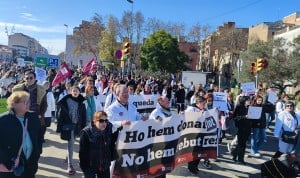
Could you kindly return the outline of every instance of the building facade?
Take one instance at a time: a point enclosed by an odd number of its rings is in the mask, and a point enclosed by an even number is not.
[[[21,33],[13,33],[15,34],[9,35],[8,40],[8,46],[16,50],[16,55],[20,57],[24,57],[28,56],[33,58],[36,54],[48,54],[48,53],[47,49],[42,46],[38,41],[33,38],[28,36]]]
[[[247,49],[248,37],[248,28],[236,28],[235,22],[228,22],[218,27],[216,31],[210,34],[207,38],[203,40],[200,46],[200,54],[199,65],[200,71],[207,72],[212,72],[214,77],[214,81],[217,81],[221,79],[223,87],[229,87],[233,71],[236,65],[235,64],[238,59],[239,59],[240,51],[243,51]]]
[[[188,42],[184,40],[184,37],[179,37],[178,39],[178,43],[179,49],[180,51],[185,53],[189,58],[189,60],[186,64],[186,66],[190,69],[188,70],[196,71],[194,70],[199,70],[199,44],[195,42]]]

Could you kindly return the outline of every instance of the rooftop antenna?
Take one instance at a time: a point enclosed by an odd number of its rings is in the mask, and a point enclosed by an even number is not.
[[[13,25],[10,31],[10,33],[9,33],[7,25],[5,25],[5,33],[7,34],[7,38],[8,37],[13,34],[14,34],[15,26],[16,25]]]

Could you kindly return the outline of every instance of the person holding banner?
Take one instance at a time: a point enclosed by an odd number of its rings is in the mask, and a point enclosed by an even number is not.
[[[196,97],[195,103],[190,106],[189,105],[185,111],[186,112],[203,112],[208,110],[205,106],[206,102],[206,99],[204,97],[200,96],[197,98]],[[199,159],[192,161],[188,163],[188,168],[190,172],[194,174],[198,174],[199,171],[198,166],[200,159]],[[211,166],[210,162],[208,158],[206,158],[203,163],[204,167],[205,167],[210,170]]]
[[[170,108],[170,103],[169,99],[165,96],[160,96],[158,99],[158,103],[156,109],[154,109],[151,113],[149,117],[149,119],[155,119],[161,121],[165,118],[173,116]],[[155,177],[156,178],[166,178],[166,174],[162,174],[162,175]]]
[[[158,103],[156,107],[151,113],[149,117],[149,119],[154,119],[161,120],[167,117],[169,117],[173,114],[172,113],[170,109],[170,105],[169,107],[170,102],[167,96],[160,96],[158,99]]]
[[[117,100],[110,105],[106,110],[108,117],[109,121],[114,125],[116,125],[119,127],[127,124],[121,124],[123,123],[127,123],[128,125],[132,122],[130,121],[137,121],[142,119],[142,116],[137,112],[137,108],[131,103],[128,103],[129,96],[128,89],[125,84],[120,84],[116,87],[116,91]]]
[[[109,122],[110,122],[115,126],[119,128],[120,127],[126,125],[130,125],[132,121],[137,121],[142,119],[142,117],[137,111],[137,109],[133,104],[128,102],[129,97],[128,88],[123,84],[119,84],[115,89],[116,97],[117,95],[117,100],[110,105],[105,111],[107,114]],[[113,161],[110,170],[111,168],[111,175],[112,175],[114,167],[114,163]],[[144,121],[146,119],[144,118],[143,118]]]
[[[84,174],[85,178],[95,178],[96,176],[99,178],[109,178],[110,176],[111,152],[112,152],[111,143],[113,128],[112,123],[108,122],[107,115],[104,111],[96,111],[93,118],[93,124],[84,128],[80,133],[79,149],[79,153],[80,167]]]

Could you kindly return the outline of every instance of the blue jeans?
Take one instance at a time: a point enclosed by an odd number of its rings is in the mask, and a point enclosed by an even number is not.
[[[266,141],[266,132],[265,128],[254,128],[252,129],[251,146],[251,154],[255,154],[258,153],[259,149],[264,142],[265,139]]]
[[[271,112],[273,113],[266,113],[266,128],[268,128],[271,123],[275,118],[275,112]]]

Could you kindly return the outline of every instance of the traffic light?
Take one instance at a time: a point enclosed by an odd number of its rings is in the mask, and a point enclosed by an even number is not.
[[[122,56],[122,60],[126,60],[130,58],[130,55],[131,51],[130,50],[131,46],[130,42],[125,42],[123,45]]]
[[[254,62],[252,63],[251,64],[251,74],[253,74],[253,76],[256,72],[256,63]]]
[[[262,70],[268,67],[268,61],[266,59],[258,58],[256,62],[256,70],[257,72]]]

